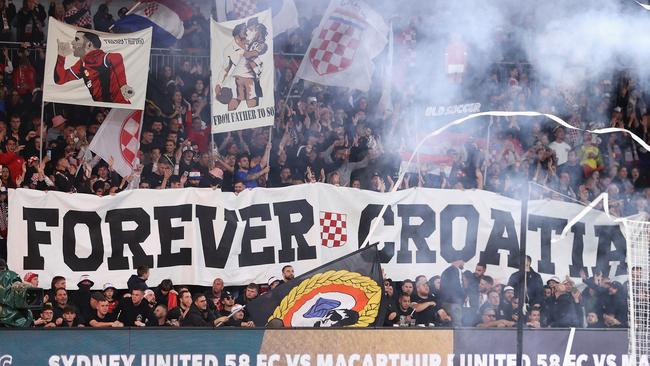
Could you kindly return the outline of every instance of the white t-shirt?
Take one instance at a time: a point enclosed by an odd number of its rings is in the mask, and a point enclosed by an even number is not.
[[[571,146],[567,143],[563,141],[563,142],[559,143],[555,141],[549,144],[549,148],[550,148],[555,151],[558,160],[557,163],[558,166],[567,162],[568,158],[568,153],[571,149]]]

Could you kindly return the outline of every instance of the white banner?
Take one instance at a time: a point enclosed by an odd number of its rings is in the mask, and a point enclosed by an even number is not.
[[[123,34],[105,33],[72,26],[49,18],[43,97],[45,101],[92,106],[113,107],[127,109],[144,109],[149,68],[149,62],[152,34],[151,27],[138,32]]]
[[[211,54],[212,88],[214,95],[212,102],[212,133],[218,133],[273,125],[275,109],[274,104],[274,74],[272,12],[267,10],[246,18],[222,23],[211,21]]]
[[[471,271],[479,261],[487,264],[487,274],[504,283],[518,267],[520,202],[485,191],[413,189],[391,193],[379,193],[322,184],[311,184],[284,188],[247,190],[238,195],[206,189],[134,190],[107,197],[20,189],[9,191],[9,267],[20,273],[29,271],[39,273],[42,283],[48,283],[54,275],[64,275],[72,289],[81,274],[90,274],[97,287],[109,281],[122,289],[137,266],[145,264],[152,268],[149,284],[155,287],[162,279],[169,278],[176,284],[210,285],[215,277],[222,277],[227,285],[243,285],[251,282],[266,283],[271,276],[279,276],[283,265],[291,264],[299,274],[355,251],[364,240],[384,202],[390,205],[369,243],[380,242],[385,273],[395,280],[413,279],[418,275],[437,276],[454,260],[463,259]],[[552,276],[578,278],[581,268],[592,274],[596,267],[613,277],[626,275],[626,243],[618,225],[601,212],[593,211],[574,227],[565,239],[555,242],[567,222],[583,208],[579,204],[551,201],[532,201],[529,205],[527,251],[533,259],[532,266],[545,280]]]

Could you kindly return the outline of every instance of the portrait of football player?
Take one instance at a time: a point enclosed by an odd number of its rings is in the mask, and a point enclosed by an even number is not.
[[[97,34],[85,31],[78,31],[71,42],[57,40],[58,48],[58,54],[54,72],[54,80],[57,85],[62,85],[71,81],[82,80],[87,88],[93,100],[99,102],[130,104],[129,100],[134,96],[134,89],[127,84],[125,69],[122,56],[118,53],[108,53],[101,50],[102,42]],[[71,55],[78,59],[70,68],[66,69],[65,64],[66,58]]]
[[[250,109],[259,105],[259,98],[263,97],[260,82],[263,72],[263,63],[260,56],[266,53],[269,48],[265,41],[269,31],[256,17],[250,19],[245,23],[238,24],[232,31],[233,40],[223,51],[224,63],[215,87],[215,97],[220,103],[228,105],[228,111],[235,111],[244,100]]]

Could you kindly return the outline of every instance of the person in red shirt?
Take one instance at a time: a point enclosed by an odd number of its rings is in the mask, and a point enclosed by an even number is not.
[[[134,96],[134,90],[127,83],[122,55],[118,53],[107,53],[101,50],[102,42],[97,34],[84,31],[80,31],[75,34],[75,39],[70,43],[58,41],[58,53],[54,75],[54,80],[57,85],[62,85],[68,82],[83,79],[85,85],[88,89],[94,101],[115,103],[130,104],[129,100]],[[71,53],[80,59],[68,69],[65,68],[65,59]]]
[[[25,160],[22,156],[17,154],[25,147],[23,146],[18,146],[18,141],[12,137],[8,137],[6,146],[8,151],[4,153],[0,153],[0,165],[6,165],[9,170],[11,174],[11,178],[16,186],[20,185],[24,176]]]
[[[24,96],[31,93],[36,86],[36,69],[32,66],[28,57],[30,52],[25,48],[21,47],[18,53],[19,57],[18,66],[13,71],[13,86],[20,96]]]
[[[6,148],[7,152],[3,153],[0,153],[0,164],[8,166],[13,183],[17,186],[21,184],[24,177],[25,160],[18,154],[25,146],[18,146],[18,143],[15,138],[9,137],[6,144]]]
[[[191,118],[187,118],[186,123],[185,130],[188,141],[189,140],[194,144],[198,145],[199,152],[208,152],[208,142],[210,134],[210,127],[206,125],[204,129],[205,124],[198,115]]]

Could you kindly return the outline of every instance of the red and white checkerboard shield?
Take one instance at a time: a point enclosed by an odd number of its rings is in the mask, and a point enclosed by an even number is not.
[[[314,69],[320,76],[335,73],[345,70],[352,64],[358,48],[361,42],[360,38],[363,30],[361,26],[353,22],[337,18],[331,17],[325,23],[317,37],[320,42],[310,49],[308,53],[310,61]]]
[[[233,10],[234,16],[238,19],[244,18],[250,16],[254,14],[258,11],[257,6],[257,0],[234,0],[233,3]]]
[[[147,3],[145,9],[144,8],[144,13],[147,17],[151,17],[158,9],[159,5],[157,2],[152,1]]]
[[[133,162],[137,156],[139,148],[139,143],[141,124],[141,111],[135,111],[128,116],[123,122],[120,133],[120,150],[123,157],[129,165],[133,166]]]
[[[320,221],[322,245],[329,248],[340,247],[347,243],[347,234],[346,221],[347,215],[338,213],[324,211],[320,211]]]

